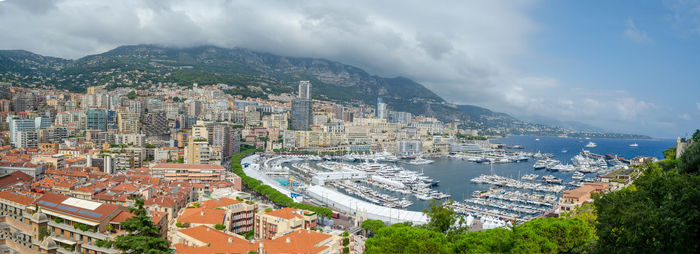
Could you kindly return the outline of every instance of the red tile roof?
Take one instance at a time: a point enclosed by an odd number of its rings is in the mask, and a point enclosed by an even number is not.
[[[218,209],[204,208],[186,208],[182,215],[178,218],[178,222],[188,223],[203,224],[223,224],[225,219],[226,211]]]

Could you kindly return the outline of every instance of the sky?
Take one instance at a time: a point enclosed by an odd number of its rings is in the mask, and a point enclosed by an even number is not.
[[[101,53],[122,45],[153,44],[181,47],[204,45],[245,48],[282,55],[325,58],[360,67],[372,74],[389,77],[402,76],[414,79],[452,103],[478,105],[526,119],[541,117],[586,123],[612,131],[672,138],[690,135],[700,124],[700,1],[682,0],[652,1],[538,1],[534,0],[480,1],[315,1],[135,0],[107,1],[79,0],[0,0],[0,49],[23,49],[44,55],[75,59],[91,54]]]

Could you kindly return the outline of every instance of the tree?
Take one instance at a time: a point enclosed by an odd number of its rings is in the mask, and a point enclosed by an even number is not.
[[[460,233],[466,231],[465,221],[463,217],[455,212],[452,208],[446,205],[450,202],[442,203],[433,199],[429,204],[429,208],[424,209],[423,212],[429,219],[428,223],[426,225],[427,229],[445,234],[451,231],[454,233]]]
[[[376,233],[374,237],[367,239],[365,244],[366,248],[366,253],[370,254],[375,253],[452,253],[452,244],[446,238],[444,234],[431,230],[415,227],[408,224],[399,223],[391,226],[382,228]]]
[[[170,243],[159,234],[159,228],[154,225],[145,208],[144,207],[144,199],[135,199],[135,206],[129,209],[134,216],[126,219],[121,225],[124,230],[126,230],[127,234],[119,236],[115,239],[114,247],[122,251],[128,253],[172,253],[173,251],[169,247]]]
[[[691,173],[696,174],[700,172],[700,143],[694,143],[684,151],[682,155],[679,160],[678,165],[679,170],[683,173]]]
[[[368,230],[373,233],[375,233],[379,231],[382,228],[386,226],[384,222],[380,220],[366,220],[362,222],[361,227],[364,229]]]
[[[222,230],[223,231],[226,227],[225,225],[221,224],[217,224],[213,227],[218,230]]]
[[[691,140],[693,140],[693,142],[700,142],[700,129],[696,129],[696,130],[693,135],[692,134]]]
[[[598,215],[596,227],[599,249],[608,252],[637,252],[641,250],[652,253],[699,253],[700,249],[697,239],[700,239],[700,187],[700,176],[696,174],[681,174],[676,170],[667,171],[653,164],[647,168],[642,176],[636,180],[634,184],[628,188],[597,197],[594,203],[596,211]]]
[[[137,98],[137,95],[135,91],[132,91],[130,92],[126,95],[128,99],[133,99]]]

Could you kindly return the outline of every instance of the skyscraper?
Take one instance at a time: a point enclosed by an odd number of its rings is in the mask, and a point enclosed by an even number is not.
[[[87,110],[86,117],[86,129],[89,130],[98,130],[105,131],[107,128],[107,115],[106,110],[98,108],[92,108]]]
[[[302,99],[306,99],[311,100],[311,95],[312,97],[311,90],[311,85],[310,81],[301,81],[299,82],[298,93],[298,98]]]
[[[292,101],[291,112],[291,123],[290,125],[292,129],[297,130],[309,130],[313,122],[312,100],[306,99],[296,99]]]
[[[388,114],[387,113],[387,105],[380,96],[377,99],[377,103],[375,111],[375,116],[378,118],[383,119],[387,118]]]

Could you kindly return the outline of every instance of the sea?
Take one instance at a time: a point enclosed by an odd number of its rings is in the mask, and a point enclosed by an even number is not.
[[[584,149],[594,153],[603,155],[610,154],[630,159],[639,156],[652,156],[662,159],[663,155],[662,151],[675,145],[675,139],[626,140],[622,139],[589,139],[591,140],[573,138],[522,136],[512,136],[504,138],[491,140],[491,144],[520,145],[524,148],[515,150],[530,152],[552,153],[554,158],[571,165],[571,158],[578,154]],[[495,164],[481,164],[459,159],[445,158],[436,158],[434,164],[421,165],[399,164],[406,169],[422,172],[427,176],[440,181],[439,185],[432,188],[452,195],[450,199],[461,202],[465,199],[470,198],[473,192],[479,190],[489,190],[489,185],[471,183],[471,179],[482,174],[491,174],[491,165],[495,174],[518,179],[524,174],[553,175],[562,179],[566,182],[571,181],[572,172],[554,172],[543,170],[534,170],[533,166],[537,159],[530,158],[527,162]],[[421,211],[427,208],[429,201],[420,200],[410,195],[405,197],[415,203],[405,209],[416,211]],[[584,147],[589,142],[595,142],[598,146],[592,148]],[[593,178],[596,174],[587,174],[585,178]],[[629,147],[634,143],[638,143],[638,147]]]

